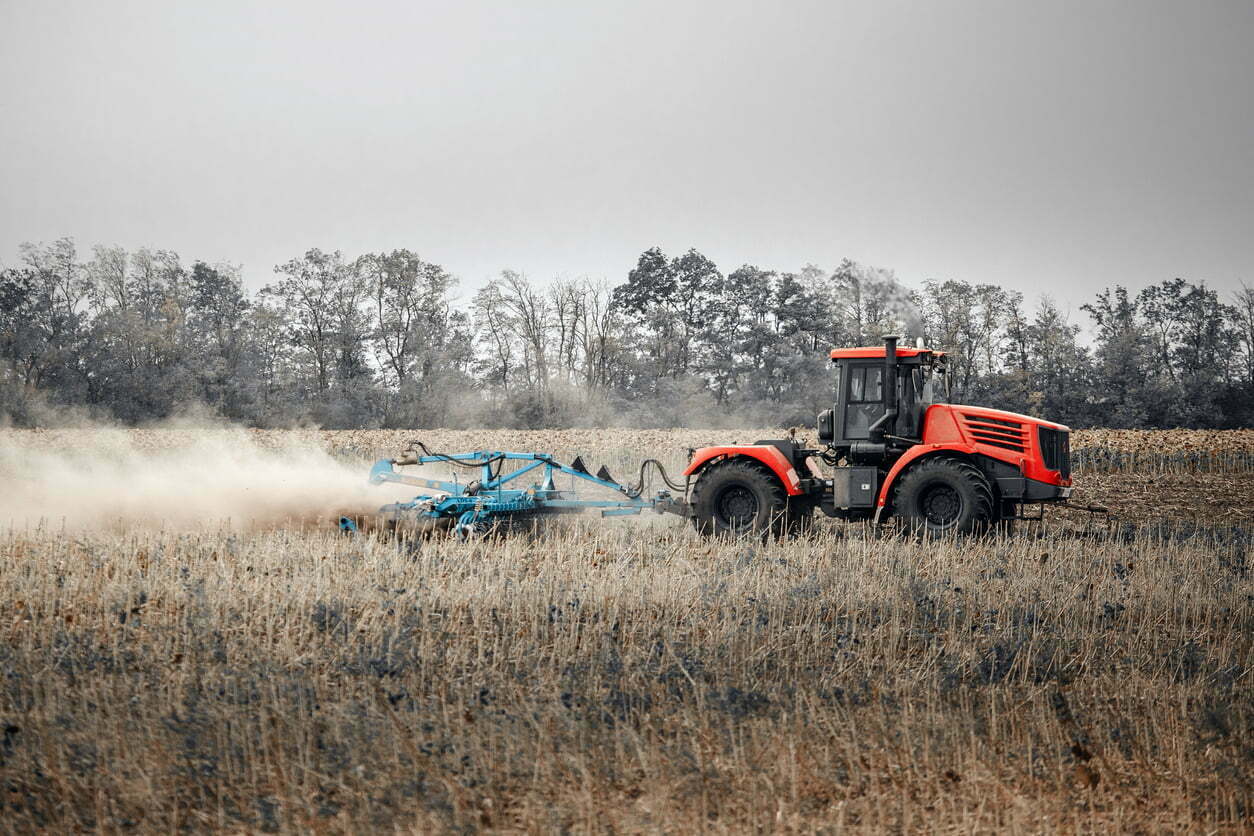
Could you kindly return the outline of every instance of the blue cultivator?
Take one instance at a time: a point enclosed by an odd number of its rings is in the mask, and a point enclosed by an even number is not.
[[[687,486],[672,483],[659,463],[652,459],[642,465],[640,485],[634,487],[622,486],[603,467],[593,476],[579,457],[570,465],[560,464],[547,454],[497,451],[479,451],[453,454],[433,453],[419,442],[415,442],[397,458],[378,460],[370,470],[370,484],[395,483],[433,489],[437,492],[417,496],[406,502],[393,503],[379,508],[378,521],[388,526],[418,529],[451,524],[456,535],[463,539],[488,532],[498,525],[535,517],[597,509],[602,516],[636,515],[645,510],[687,514],[687,503],[663,489],[650,497],[643,497],[645,467],[652,463],[668,486],[685,493]],[[452,464],[454,473],[453,481],[425,478],[396,471],[396,466]],[[620,494],[622,498],[582,498],[575,488],[579,484],[597,486]],[[455,477],[458,467],[478,471],[478,478],[462,482]],[[359,530],[354,518],[340,517],[340,528],[350,533]],[[556,479],[570,476],[570,489],[559,489]],[[502,472],[507,462],[526,463],[510,472]],[[538,480],[524,487],[524,477],[529,473]]]

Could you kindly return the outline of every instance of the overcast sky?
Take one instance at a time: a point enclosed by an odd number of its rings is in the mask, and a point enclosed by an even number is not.
[[[74,236],[85,251],[94,243],[173,248],[187,259],[241,263],[250,287],[270,281],[272,266],[315,246],[350,254],[408,246],[449,269],[472,289],[507,267],[538,279],[592,275],[621,281],[642,250],[657,244],[672,254],[696,246],[727,271],[746,261],[774,269],[836,265],[842,256],[893,269],[908,283],[932,277],[996,283],[1077,305],[1103,284],[1139,286],[1180,275],[1227,290],[1254,281],[1254,1],[795,3],[694,2],[446,3],[21,2],[0,0],[0,260],[15,263],[18,243]]]

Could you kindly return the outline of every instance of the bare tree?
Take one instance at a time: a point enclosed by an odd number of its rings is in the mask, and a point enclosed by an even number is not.
[[[1234,324],[1243,359],[1242,366],[1244,377],[1243,381],[1247,386],[1254,387],[1254,289],[1242,282],[1240,290],[1235,294],[1234,317]]]
[[[487,284],[477,292],[472,301],[473,322],[477,337],[476,341],[486,349],[476,364],[478,370],[487,383],[494,383],[507,392],[511,386],[516,354],[515,343],[515,327],[511,311],[504,299],[499,284],[495,281]]]
[[[502,274],[499,284],[501,291],[501,300],[511,315],[511,321],[523,348],[523,365],[528,387],[544,392],[548,389],[549,373],[546,350],[549,331],[552,326],[552,310],[550,301],[544,293],[534,288],[523,274],[506,269]]]
[[[324,253],[317,248],[309,250],[303,257],[291,260],[275,268],[282,278],[262,289],[262,294],[281,302],[293,342],[306,354],[317,392],[325,392],[330,389],[336,360],[338,318],[342,315],[336,300],[343,292],[349,271],[340,252]]]
[[[586,304],[586,286],[580,282],[557,280],[549,290],[549,303],[553,321],[553,331],[556,338],[555,355],[561,377],[569,383],[576,378],[580,361],[582,341],[579,332],[584,323],[584,308]]]
[[[585,281],[581,284],[582,298],[577,335],[581,348],[581,381],[590,390],[609,388],[613,383],[613,375],[622,349],[622,324],[613,302],[613,290],[608,283]]]
[[[366,283],[373,315],[373,344],[381,366],[385,367],[396,386],[404,386],[416,373],[422,377],[424,369],[414,367],[421,357],[443,342],[449,314],[448,293],[455,281],[441,266],[425,261],[412,251],[401,249],[388,253],[368,254],[358,259],[354,267]]]

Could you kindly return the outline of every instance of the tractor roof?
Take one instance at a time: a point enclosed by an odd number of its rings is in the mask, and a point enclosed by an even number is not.
[[[885,357],[885,346],[880,346],[831,349],[830,356],[831,360],[848,359],[872,359]],[[926,348],[906,347],[898,347],[895,354],[899,358],[911,358],[923,355],[941,355],[945,353]]]

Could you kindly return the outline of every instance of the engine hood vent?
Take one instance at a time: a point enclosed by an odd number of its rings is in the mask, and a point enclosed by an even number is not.
[[[975,413],[959,412],[960,420],[964,429],[977,444],[983,444],[1020,453],[1026,452],[1028,443],[1028,430],[1022,422],[1009,419],[991,417]]]

